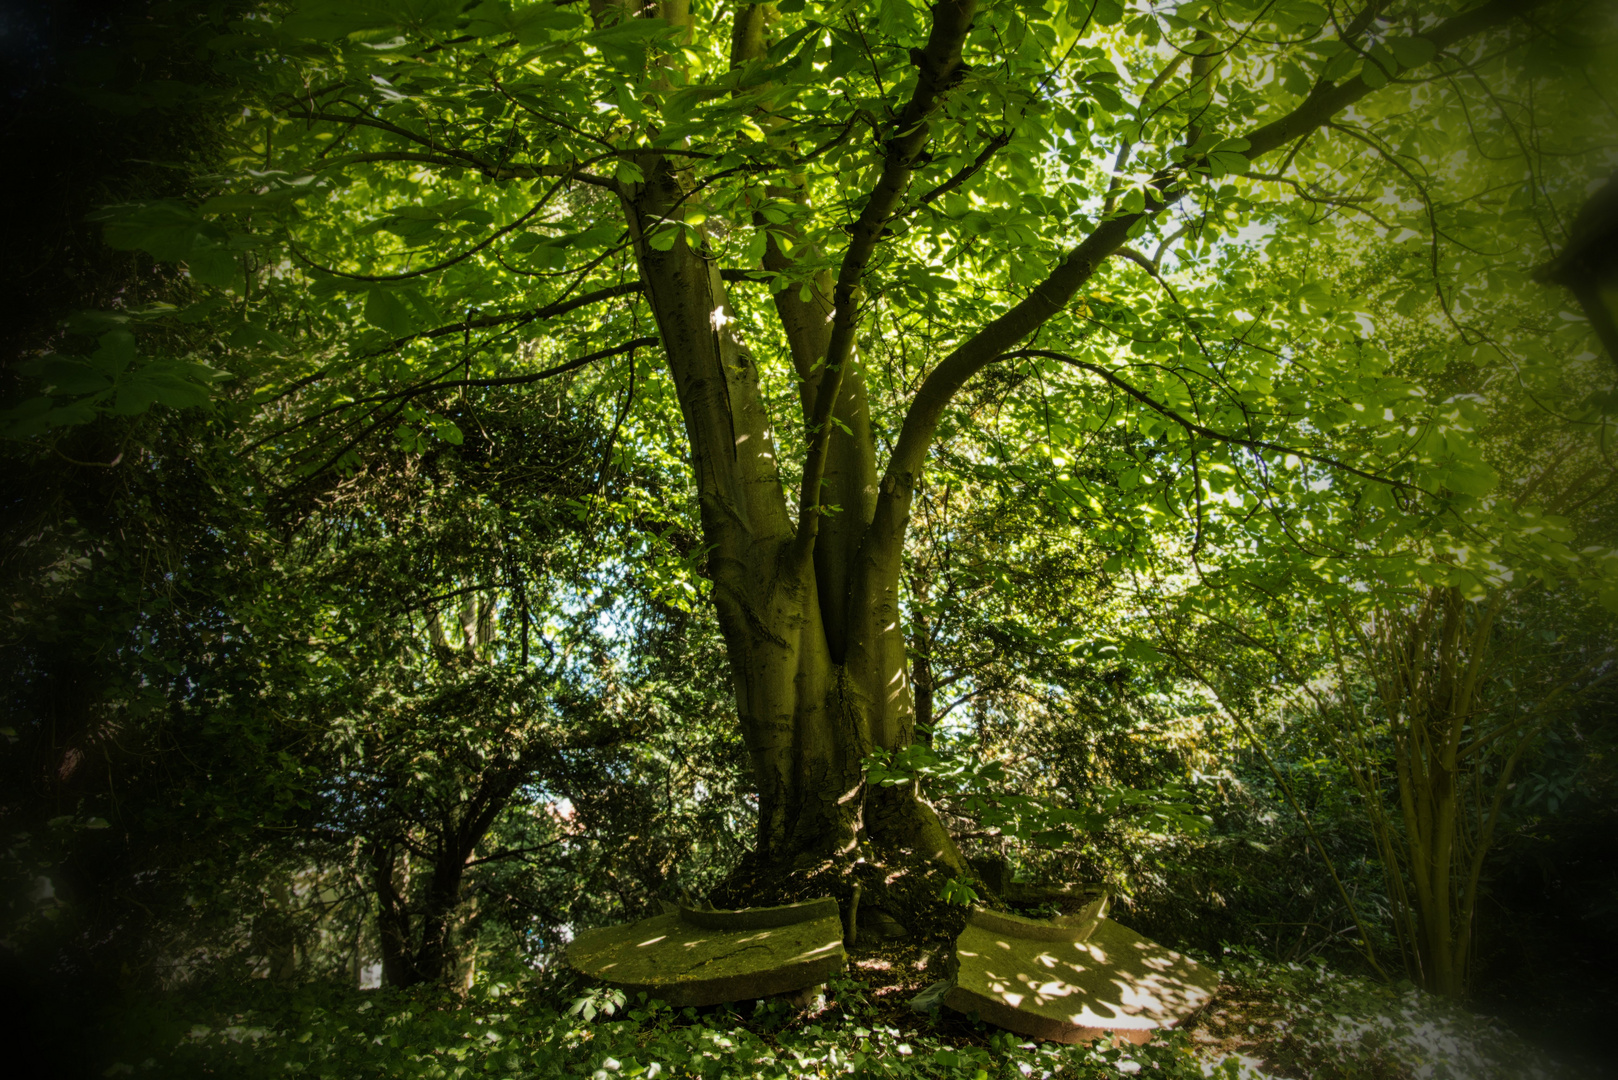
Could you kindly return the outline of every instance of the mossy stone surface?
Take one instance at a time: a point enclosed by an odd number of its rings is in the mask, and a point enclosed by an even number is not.
[[[1051,933],[1019,935],[1017,924],[1028,920],[974,916],[957,940],[958,976],[944,1004],[1020,1034],[1062,1043],[1085,1042],[1108,1032],[1134,1043],[1146,1042],[1156,1030],[1177,1025],[1211,999],[1219,984],[1217,973],[1108,919],[1100,918],[1080,940],[1054,940]]]
[[[696,916],[705,922],[731,923],[735,930],[696,925],[682,911],[663,914],[636,923],[581,932],[567,949],[567,961],[580,971],[632,993],[643,991],[678,1008],[754,999],[801,990],[822,983],[845,967],[842,926],[834,901],[801,905],[800,921],[762,926],[744,924],[777,921],[781,917],[758,914],[775,909],[754,909],[754,918],[714,919],[727,913],[703,912]]]

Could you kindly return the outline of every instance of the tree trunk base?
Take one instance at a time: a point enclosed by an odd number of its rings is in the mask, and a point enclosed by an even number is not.
[[[882,941],[903,942],[926,945],[952,941],[964,928],[968,908],[944,901],[940,895],[945,882],[953,876],[952,870],[926,855],[910,849],[867,848],[865,857],[852,861],[824,858],[809,866],[795,866],[793,860],[749,854],[715,888],[707,898],[715,907],[732,908],[781,905],[829,895],[838,902],[846,927],[854,886],[861,888],[855,950]]]

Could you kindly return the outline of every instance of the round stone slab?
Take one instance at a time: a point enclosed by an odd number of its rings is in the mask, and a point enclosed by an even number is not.
[[[1110,1032],[1131,1043],[1145,1043],[1157,1029],[1172,1027],[1192,1014],[1213,996],[1219,983],[1217,973],[1106,918],[1086,919],[1065,927],[992,912],[974,913],[957,941],[958,979],[945,998],[945,1005],[1020,1034],[1061,1043],[1084,1042]]]
[[[684,908],[632,924],[582,931],[567,948],[567,962],[582,972],[632,993],[642,991],[677,1008],[753,999],[797,991],[824,982],[845,967],[842,925],[836,901],[827,898],[798,904],[731,911]]]

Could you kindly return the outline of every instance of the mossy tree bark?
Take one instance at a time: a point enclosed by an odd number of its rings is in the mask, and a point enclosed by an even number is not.
[[[860,762],[873,749],[899,749],[913,741],[915,715],[900,614],[898,584],[906,513],[899,506],[882,515],[867,387],[855,345],[862,277],[888,222],[901,206],[915,161],[928,141],[927,119],[960,71],[960,49],[975,11],[975,2],[938,4],[927,46],[917,54],[918,83],[887,144],[882,174],[855,224],[837,276],[818,274],[807,297],[786,289],[773,298],[799,381],[808,455],[796,507],[791,506],[779,470],[774,426],[765,406],[754,358],[734,331],[736,320],[721,273],[704,248],[699,229],[677,228],[694,193],[674,154],[646,153],[634,157],[644,182],[620,184],[618,193],[681,406],[698,494],[710,577],[759,798],[758,856],[806,866],[831,858],[852,859],[862,839],[902,848],[958,871],[965,863],[936,814],[912,791],[868,793]],[[768,6],[740,4],[734,17],[732,61],[741,64],[763,54]],[[891,504],[902,487],[905,504],[919,461],[886,482]],[[794,262],[772,237],[764,258],[767,269],[788,270]],[[660,16],[675,26],[690,23],[684,0],[661,4]],[[618,17],[607,3],[592,5],[598,20]]]

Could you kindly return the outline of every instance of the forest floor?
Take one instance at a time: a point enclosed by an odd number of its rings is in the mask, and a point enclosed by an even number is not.
[[[1558,1061],[1501,1025],[1411,989],[1396,990],[1337,975],[1325,967],[1236,961],[1221,982],[1217,995],[1183,1027],[1196,1056],[1208,1065],[1231,1060],[1239,1076],[1283,1080],[1325,1080],[1338,1077],[1389,1080],[1450,1077],[1459,1080],[1556,1078],[1560,1080],[1605,1080],[1618,1075],[1587,1062]],[[944,976],[935,945],[899,943],[857,947],[850,955],[849,975],[864,988],[872,1010],[865,1022],[903,1030],[925,1024],[930,1035],[959,1046],[988,1046],[996,1031],[945,1008],[928,1018],[910,1009],[910,1000]],[[803,1023],[816,1022],[836,1006],[804,1014]]]
[[[1224,981],[1215,1000],[1202,1010],[1188,1029],[1193,1042],[1213,1060],[1235,1055],[1276,1077],[1308,1080],[1307,1074],[1288,1070],[1283,1045],[1287,1010],[1273,995]],[[867,996],[874,1008],[873,1021],[897,1028],[915,1027],[921,1017],[909,1007],[911,999],[944,976],[926,946],[892,944],[858,949],[850,958],[849,974],[868,988]],[[992,1030],[946,1008],[931,1018],[931,1033],[959,1045],[988,1043]],[[836,1006],[828,1005],[822,1010],[805,1013],[805,1023],[816,1021]]]
[[[845,1076],[879,1080],[1115,1080],[1122,1075],[1182,1080],[1606,1080],[1608,1073],[1558,1063],[1502,1025],[1409,987],[1386,986],[1315,964],[1287,964],[1250,956],[1197,957],[1221,971],[1219,993],[1188,1024],[1141,1047],[1033,1043],[944,1008],[928,1015],[911,1009],[910,1000],[944,976],[945,949],[931,936],[855,946],[848,969],[806,1008],[783,999],[676,1010],[601,987],[559,967],[537,972],[521,964],[485,972],[466,1000],[432,988],[361,990],[318,981],[280,987],[260,978],[141,998],[108,1012],[89,1077],[182,1080],[191,1077],[279,1080],[292,1076],[338,1080],[548,1080],[552,1077],[657,1080],[821,1080]]]

